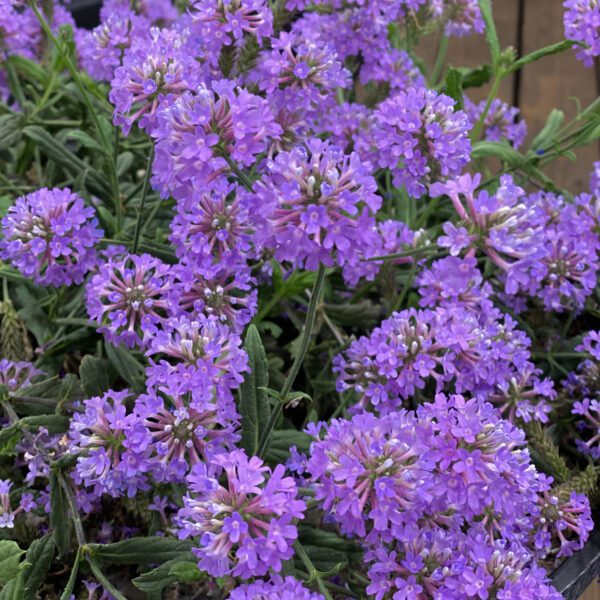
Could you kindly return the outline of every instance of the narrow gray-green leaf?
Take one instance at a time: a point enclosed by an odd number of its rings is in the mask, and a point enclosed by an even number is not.
[[[50,524],[54,531],[55,543],[61,557],[65,556],[68,550],[71,536],[72,523],[69,517],[67,498],[56,473],[50,472],[50,501],[51,505]]]
[[[270,410],[268,395],[265,390],[268,386],[268,364],[265,351],[257,328],[252,324],[248,329],[243,347],[247,352],[250,370],[246,375],[240,389],[239,411],[242,419],[242,434],[241,445],[250,456],[257,454],[260,437],[269,420]]]
[[[106,344],[105,348],[107,356],[109,360],[117,372],[128,384],[134,388],[140,387],[140,383],[144,378],[145,373],[144,366],[139,363],[123,346],[114,346],[110,344]]]
[[[188,556],[194,543],[186,540],[181,540],[171,537],[136,537],[114,543],[102,545],[98,544],[89,544],[92,556],[113,564],[139,564],[162,563],[176,558],[181,560],[183,556]]]
[[[498,67],[501,51],[501,49],[494,20],[491,0],[478,0],[480,8],[485,25],[485,35],[494,67]]]
[[[563,111],[554,108],[550,113],[543,128],[537,136],[533,140],[531,146],[533,150],[544,149],[549,147],[552,143],[556,135],[564,123],[565,115]]]

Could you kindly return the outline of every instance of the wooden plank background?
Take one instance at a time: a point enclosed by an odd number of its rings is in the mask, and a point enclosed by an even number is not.
[[[600,94],[600,69],[587,69],[576,59],[573,51],[568,51],[527,66],[521,73],[504,81],[499,96],[505,101],[520,108],[529,130],[527,143],[542,129],[551,110],[557,108],[565,112],[566,122],[575,117],[578,109],[574,96],[584,108]],[[502,48],[513,46],[521,56],[564,38],[562,0],[493,0],[493,9]],[[550,174],[560,186],[575,194],[588,190],[589,176],[593,163],[600,160],[600,143],[576,150],[577,162],[573,163],[567,159],[560,159],[552,163]],[[489,51],[482,35],[459,39],[452,38],[449,45],[447,63],[451,65],[473,67],[489,61]],[[429,64],[433,64],[437,51],[437,42],[430,40],[421,44],[418,52]],[[600,600],[600,585],[595,582],[579,600]],[[481,89],[469,90],[471,99],[477,101],[487,98],[489,85]]]
[[[600,69],[587,69],[576,59],[573,51],[567,51],[527,66],[523,71],[505,80],[499,95],[505,101],[520,108],[529,130],[528,142],[542,129],[551,110],[555,108],[565,111],[566,123],[577,115],[576,96],[583,108],[600,95],[599,78]],[[495,19],[502,48],[513,46],[521,56],[560,40],[564,39],[562,0],[492,0]],[[600,145],[596,144],[576,150],[578,162],[574,163],[565,158],[554,161],[549,173],[560,186],[575,194],[588,190],[589,175],[594,162],[600,160]],[[489,61],[489,52],[483,36],[472,36],[465,38],[452,38],[449,45],[447,63],[451,65],[473,67]],[[419,49],[420,55],[431,64],[437,52],[437,43],[428,38]],[[484,88],[466,91],[473,101],[485,99],[489,91],[489,85]]]

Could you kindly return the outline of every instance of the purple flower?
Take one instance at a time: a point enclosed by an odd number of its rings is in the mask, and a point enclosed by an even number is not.
[[[297,103],[313,109],[321,108],[319,105],[326,101],[331,101],[335,90],[349,86],[350,73],[344,68],[332,46],[326,43],[318,44],[300,37],[293,33],[281,32],[278,38],[273,38],[271,42],[272,49],[262,54],[255,70],[250,76],[260,89],[269,93],[279,89],[286,90],[286,97],[289,102]]]
[[[133,7],[136,13],[144,17],[154,24],[168,24],[175,20],[178,16],[178,10],[171,0],[134,0]],[[132,4],[131,0],[105,0],[102,5],[100,16],[103,23],[114,13],[126,13],[132,10]]]
[[[201,546],[194,548],[194,552],[199,558],[199,568],[215,578],[229,574],[245,578],[265,575],[270,570],[280,572],[283,560],[289,560],[293,554],[293,543],[297,536],[297,529],[293,519],[303,519],[306,504],[297,498],[296,484],[292,478],[284,477],[284,466],[279,464],[272,472],[258,457],[248,458],[241,449],[229,453],[215,455],[210,467],[203,463],[197,463],[188,479],[191,493],[183,497],[184,506],[178,513],[177,521],[180,538],[194,537],[199,540]]]
[[[270,140],[279,136],[282,130],[275,121],[267,100],[235,86],[232,81],[213,81],[211,85],[190,86],[194,91],[188,91],[172,102],[161,108],[156,117],[156,126],[152,133],[156,143],[156,155],[153,166],[153,183],[165,197],[171,193],[178,199],[188,201],[190,197],[202,197],[213,189],[216,180],[229,171],[227,157],[245,166],[252,166],[258,154],[264,152]],[[202,193],[197,193],[202,185]]]
[[[148,22],[131,11],[112,12],[107,19],[90,32],[83,30],[77,38],[77,45],[82,67],[94,78],[100,81],[111,81],[114,75],[115,69],[121,65],[125,51],[131,46],[132,42],[137,36],[141,35],[148,26]]]
[[[572,555],[574,551],[582,549],[594,527],[594,523],[592,519],[589,499],[585,495],[572,492],[558,491],[556,496],[552,491],[545,491],[539,495],[539,512],[535,535],[536,548],[547,554],[557,552],[557,557],[567,557]]]
[[[227,266],[231,268],[237,268],[260,249],[268,235],[264,230],[267,226],[268,206],[261,206],[257,198],[238,186],[226,184],[222,186],[215,185],[212,190],[190,195],[186,200],[177,203],[177,212],[170,226],[172,234],[170,238],[179,257],[183,259],[187,257],[191,261],[194,256],[199,265],[205,265],[207,269],[216,266]]]
[[[372,143],[377,147],[379,154],[379,166],[390,169],[394,178],[394,185],[405,186],[410,196],[418,198],[425,194],[432,183],[442,181],[460,174],[470,159],[471,146],[468,133],[471,127],[471,123],[466,113],[460,110],[454,111],[454,101],[447,96],[421,87],[398,93],[382,103],[374,113],[375,123]]]
[[[14,483],[8,480],[0,480],[0,529],[6,528],[10,529],[14,528],[14,521],[17,516],[23,512],[29,512],[36,508],[36,504],[32,499],[31,493],[22,494],[19,506],[15,509],[12,508],[10,494],[11,496],[11,489]]]
[[[238,417],[234,404],[216,396],[214,388],[210,387],[203,390],[204,394],[191,398],[189,393],[182,392],[173,385],[156,391],[151,390],[137,398],[134,409],[145,429],[140,438],[145,444],[147,439],[152,440],[147,445],[150,451],[150,458],[159,462],[154,472],[159,480],[170,481],[182,481],[189,469],[199,462],[211,460],[213,455],[231,448],[239,438],[235,433]]]
[[[245,34],[253,36],[261,43],[263,38],[273,34],[273,15],[265,0],[194,0],[191,4],[191,11],[192,21],[197,24],[199,34],[203,37],[208,49],[209,60],[217,64],[222,47],[231,45],[242,46]]]
[[[445,23],[444,28],[445,35],[450,36],[462,37],[474,33],[483,33],[485,29],[485,24],[481,14],[481,11],[477,0],[429,0],[427,10],[432,17]]]
[[[344,392],[352,390],[361,396],[357,407],[374,409],[383,414],[396,410],[402,405],[402,400],[411,397],[418,390],[423,390],[429,378],[436,382],[436,390],[441,391],[452,380],[458,391],[481,393],[508,379],[528,363],[529,355],[527,348],[530,342],[516,327],[512,320],[495,309],[480,313],[459,305],[450,306],[432,311],[411,309],[394,313],[369,335],[352,342],[347,350],[333,359],[334,372],[338,374],[337,391]]]
[[[575,440],[578,449],[585,454],[589,455],[596,459],[600,458],[600,401],[593,399],[585,398],[581,401],[577,401],[573,405],[572,413],[581,417],[578,425],[579,431],[579,437]]]
[[[600,331],[590,331],[583,337],[582,344],[576,347],[576,350],[582,352],[588,352],[596,360],[600,361]]]
[[[157,326],[166,318],[168,305],[166,296],[169,289],[169,267],[157,259],[147,254],[141,255],[128,255],[124,258],[117,257],[103,264],[88,284],[86,290],[86,302],[88,313],[100,326],[98,330],[110,341],[116,344],[123,343],[132,348],[137,345],[146,346],[157,331]]]
[[[44,374],[31,363],[22,361],[17,362],[6,359],[0,359],[0,386],[5,386],[9,396],[12,395],[20,389],[28,387],[36,376]]]
[[[516,150],[522,145],[527,135],[527,126],[524,120],[519,120],[519,116],[520,112],[518,108],[512,107],[498,99],[492,102],[490,106],[484,122],[484,139],[490,141],[499,142],[506,139]],[[486,101],[484,100],[476,104],[467,98],[465,100],[465,110],[469,117],[472,123],[477,123],[482,115],[486,105]]]
[[[344,155],[340,149],[316,138],[311,138],[302,146],[295,147],[292,151],[279,153],[275,159],[266,163],[267,174],[255,186],[259,200],[271,208],[270,220],[276,259],[287,260],[315,271],[320,262],[329,265],[336,263],[341,266],[348,262],[357,263],[375,241],[375,224],[372,216],[380,207],[381,199],[376,193],[376,183],[369,171],[369,164],[363,164],[357,154]]]
[[[127,390],[116,392],[111,390],[101,397],[94,397],[83,402],[85,412],[73,414],[69,432],[71,443],[71,452],[77,456],[77,463],[73,476],[76,482],[92,488],[94,495],[98,497],[105,493],[117,497],[124,493],[131,497],[135,495],[139,489],[148,489],[146,473],[151,468],[147,458],[151,437],[135,414],[128,414],[125,402],[129,395]]]
[[[170,104],[187,90],[193,89],[200,83],[202,74],[200,66],[187,46],[187,32],[152,27],[147,35],[135,37],[131,47],[125,51],[121,66],[116,69],[111,83],[110,100],[115,108],[113,122],[121,127],[126,136],[135,122],[139,120],[139,126],[151,132],[156,124],[155,113],[164,102]]]
[[[86,274],[97,265],[96,245],[103,234],[98,225],[94,209],[85,205],[83,199],[69,189],[51,189],[43,188],[26,196],[19,197],[2,220],[2,231],[3,237],[0,241],[0,258],[8,260],[27,277],[32,277],[37,284],[45,286],[55,286],[81,284]]]
[[[303,583],[290,576],[283,578],[277,575],[272,575],[267,581],[257,580],[251,583],[243,584],[232,590],[226,600],[324,600],[324,597],[319,593],[313,592],[306,588]]]
[[[208,316],[199,313],[193,320],[183,317],[171,319],[164,323],[162,329],[154,335],[147,353],[150,357],[150,365],[147,370],[148,386],[160,386],[177,387],[183,392],[190,391],[195,399],[198,394],[202,398],[208,389],[216,388],[218,397],[229,400],[233,389],[237,389],[243,380],[243,373],[248,370],[247,354],[241,349],[241,339],[214,315]]]
[[[343,533],[356,535],[369,540],[376,539],[381,533],[411,520],[411,510],[421,496],[427,496],[426,475],[430,466],[424,455],[426,447],[422,445],[416,430],[417,424],[413,416],[398,413],[379,418],[367,413],[354,416],[351,421],[333,420],[325,429],[325,434],[322,440],[317,437],[311,448],[311,454],[306,468],[315,484],[316,497],[339,524]]]
[[[600,7],[595,0],[565,0],[563,3],[565,9],[564,18],[565,37],[570,40],[577,42],[583,45],[577,47],[576,57],[583,62],[586,67],[592,67],[594,63],[594,58],[600,55]]]
[[[220,322],[230,327],[233,332],[240,333],[256,313],[257,305],[257,292],[254,286],[256,282],[250,275],[250,269],[242,263],[235,265],[233,269],[219,265],[204,266],[201,262],[190,257],[184,259],[173,268],[172,288],[169,297],[172,315],[180,315],[185,312],[193,318],[200,314],[216,316]]]

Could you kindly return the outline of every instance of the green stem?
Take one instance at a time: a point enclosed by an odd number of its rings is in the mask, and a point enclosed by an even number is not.
[[[313,287],[299,349],[288,375],[281,390],[278,403],[272,412],[266,427],[263,431],[259,440],[257,455],[261,457],[264,455],[270,436],[283,410],[283,408],[304,360],[309,345],[316,316],[317,308],[322,292],[324,285],[326,270],[324,265],[320,264],[317,273]]]
[[[253,192],[253,183],[248,177],[231,158],[227,155],[225,155],[225,159],[232,172],[235,174],[239,182],[249,191]]]
[[[127,598],[117,590],[100,569],[96,562],[89,555],[86,559],[94,575],[104,588],[107,591],[117,600],[127,600]]]
[[[299,541],[294,541],[294,547],[295,551],[305,567],[309,575],[309,581],[315,581],[321,592],[326,599],[327,600],[333,600],[333,599],[325,583],[321,578],[317,570],[312,563],[308,555],[302,546]]]
[[[432,71],[430,76],[429,83],[431,87],[435,87],[435,86],[440,78],[445,62],[448,48],[449,40],[448,36],[442,35],[439,43],[437,57]]]
[[[136,254],[138,247],[143,224],[143,219],[145,208],[145,203],[149,187],[150,176],[152,168],[152,164],[154,157],[154,144],[150,150],[143,184],[140,205],[138,209],[138,215],[132,247],[132,253]]]
[[[71,515],[74,525],[75,533],[77,541],[79,547],[82,547],[86,545],[85,535],[72,487],[62,472],[58,471],[56,475],[60,485],[64,490]]]
[[[487,117],[492,104],[498,94],[500,86],[504,78],[504,73],[500,71],[495,78],[484,109],[479,119],[471,133],[471,141],[474,142],[478,141],[482,133],[485,124],[485,120]]]
[[[111,142],[107,137],[96,112],[93,106],[84,83],[76,66],[67,52],[54,35],[45,18],[40,12],[36,5],[36,1],[30,1],[29,4],[47,37],[61,55],[81,95],[83,102],[94,125],[98,135],[111,158],[108,161],[108,170],[109,178],[113,195],[113,200],[116,208],[117,226],[118,231],[122,230],[123,212],[120,197],[119,186],[116,165],[116,158],[114,154],[114,148]]]
[[[408,293],[412,287],[412,285],[416,271],[417,265],[417,261],[413,260],[408,276],[407,280],[403,288],[401,293],[398,297],[392,308],[392,313],[397,311],[401,308]]]

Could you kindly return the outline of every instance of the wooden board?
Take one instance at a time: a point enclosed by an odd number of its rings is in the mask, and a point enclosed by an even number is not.
[[[549,113],[554,107],[564,111],[568,121],[577,115],[577,103],[571,98],[577,96],[583,108],[598,96],[597,84],[594,69],[586,69],[581,62],[576,59],[573,51],[567,51],[527,66],[522,73],[520,107],[530,129],[530,138],[542,128]],[[561,0],[524,0],[523,41],[523,52],[527,53],[564,39],[563,18],[563,8]],[[597,144],[577,150],[577,164],[564,158],[552,163],[550,174],[560,186],[564,187],[573,193],[580,193],[588,188],[589,175],[593,162],[600,159],[600,155]],[[504,4],[503,0],[497,1],[493,5],[498,8]]]

